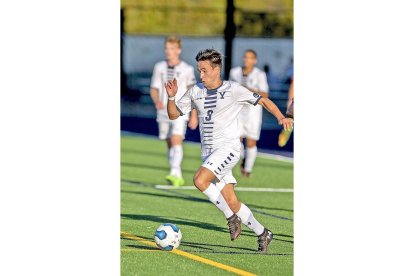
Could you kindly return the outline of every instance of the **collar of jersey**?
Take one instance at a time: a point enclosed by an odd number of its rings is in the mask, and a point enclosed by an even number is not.
[[[213,92],[217,92],[219,88],[220,88],[224,85],[224,81],[223,79],[221,85],[216,88],[212,89],[207,89],[206,87],[207,91],[208,92],[212,93]]]

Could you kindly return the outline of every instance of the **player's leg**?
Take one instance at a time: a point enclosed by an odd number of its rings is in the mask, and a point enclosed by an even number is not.
[[[248,125],[247,125],[248,111],[247,111],[243,109],[241,113],[240,112],[238,118],[238,122],[240,133],[240,139],[241,143],[240,158],[241,162],[240,163],[240,171],[243,176],[245,173],[245,150],[244,141],[243,141],[246,137]]]
[[[178,119],[170,123],[169,152],[170,170],[170,174],[166,178],[172,185],[176,186],[180,186],[184,185],[184,178],[182,177],[182,173],[181,166],[183,158],[183,150],[182,143],[185,135],[186,129],[186,121],[182,119]]]
[[[271,241],[273,237],[272,232],[264,227],[261,223],[257,221],[250,209],[244,204],[238,200],[234,190],[234,184],[230,183],[225,185],[221,191],[221,193],[232,210],[241,220],[241,222],[253,231],[258,237],[258,241],[259,245],[258,250],[260,252],[266,252],[268,245]]]
[[[244,137],[240,137],[241,146],[240,157],[241,162],[240,163],[240,169],[241,175],[244,175],[245,173],[245,168],[244,170],[245,164],[245,154],[244,139],[245,141]]]
[[[213,182],[216,178],[215,174],[210,170],[205,167],[201,166],[194,176],[194,184],[202,193],[206,195],[209,199],[218,209],[222,211],[227,219],[233,216],[235,214],[231,210],[226,201],[223,197],[219,190]]]
[[[257,155],[257,141],[251,138],[246,138],[246,155],[244,164],[244,168],[245,172],[243,175],[247,177],[250,177],[251,172],[252,172]]]
[[[171,130],[170,123],[168,122],[158,122],[159,132],[159,138],[160,140],[164,140],[166,141],[167,149],[167,160],[169,161],[170,167],[171,168],[172,153],[171,146],[171,142],[170,135],[171,137],[170,128]],[[169,176],[171,175],[167,175],[166,178],[166,180],[170,183],[168,184],[172,184],[173,183],[169,180]]]

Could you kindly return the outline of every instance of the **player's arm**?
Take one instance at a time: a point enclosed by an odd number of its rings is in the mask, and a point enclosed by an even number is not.
[[[284,129],[287,130],[293,128],[293,120],[284,116],[279,109],[270,99],[266,98],[260,98],[258,102],[261,106],[262,106],[275,117],[277,118],[279,125],[283,125]]]
[[[264,98],[268,98],[268,93],[264,92],[259,89],[252,88],[248,87],[246,87],[247,89],[253,93],[254,93],[258,94]]]
[[[157,110],[158,109],[162,109],[164,107],[162,102],[160,101],[159,96],[159,90],[156,88],[150,88],[150,95],[153,102]]]
[[[251,92],[256,93],[258,94],[264,98],[268,98],[268,93],[260,91],[259,89],[248,88]]]
[[[178,118],[181,114],[177,108],[175,101],[175,97],[177,93],[178,89],[178,87],[176,79],[174,79],[174,80],[166,82],[165,85],[166,90],[168,95],[167,112],[170,120],[174,120]]]
[[[190,113],[190,119],[189,117],[188,127],[193,130],[194,130],[197,128],[198,124],[198,119],[197,112],[194,108]],[[193,67],[191,67],[191,69],[189,72],[187,79],[187,91],[193,87],[195,85],[196,81],[196,80]]]
[[[191,128],[189,129],[195,130],[197,128],[198,124],[198,118],[197,111],[194,109],[193,109],[190,114],[190,118],[188,124],[188,126]]]

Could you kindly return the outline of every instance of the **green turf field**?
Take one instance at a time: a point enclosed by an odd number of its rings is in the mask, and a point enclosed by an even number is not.
[[[257,249],[257,239],[253,232],[243,225],[242,235],[234,242],[230,241],[226,220],[221,212],[199,191],[179,189],[170,190],[158,189],[154,185],[166,185],[165,177],[169,172],[165,142],[152,138],[133,136],[121,136],[121,275],[201,275],[235,275],[222,267],[232,267],[244,273],[250,273],[260,275],[293,275],[293,192],[273,192],[239,191],[235,191],[241,201],[251,208],[256,218],[277,236],[269,246],[269,250],[266,255],[254,253]],[[275,188],[293,188],[293,163],[262,158],[258,156],[251,179],[241,178],[238,166],[232,171],[238,182],[238,187]],[[181,229],[183,236],[179,249],[185,256],[157,249],[152,244],[155,229],[161,224],[167,222],[175,224]],[[193,174],[201,164],[200,153],[200,145],[187,143],[184,146],[183,174],[187,186],[193,186],[192,181]],[[209,264],[189,258],[198,256],[216,263]]]

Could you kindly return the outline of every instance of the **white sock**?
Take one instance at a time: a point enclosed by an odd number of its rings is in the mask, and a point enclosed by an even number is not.
[[[241,206],[240,210],[236,213],[239,218],[241,219],[242,223],[255,232],[256,235],[258,236],[262,234],[264,230],[264,226],[259,223],[254,217],[251,211],[247,206],[242,203],[241,202]]]
[[[209,187],[203,192],[215,206],[223,212],[226,218],[226,219],[230,217],[234,214],[233,212],[228,205],[224,198],[220,192],[214,184],[210,183]]]
[[[240,159],[241,160],[243,160],[245,157],[245,148],[243,142],[239,143],[241,144]]]
[[[244,168],[246,172],[251,172],[253,168],[256,159],[257,153],[257,147],[256,146],[249,148],[249,147],[247,148],[246,153],[245,164]]]
[[[170,157],[170,168],[171,166],[170,175],[172,175],[178,177],[182,177],[181,166],[182,161],[183,157],[183,150],[182,145],[176,145],[172,147],[171,146],[170,152],[171,150]]]

